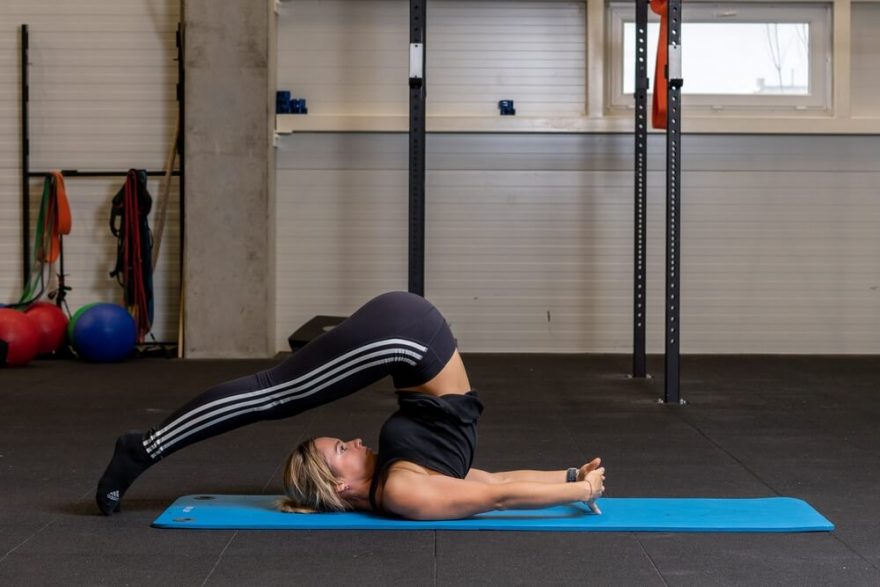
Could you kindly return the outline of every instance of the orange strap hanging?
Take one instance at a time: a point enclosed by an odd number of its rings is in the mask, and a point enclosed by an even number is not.
[[[45,238],[49,241],[48,250],[41,250],[40,261],[52,263],[56,261],[60,254],[60,235],[65,235],[70,233],[72,226],[71,213],[62,173],[58,171],[52,171],[53,178],[51,195],[49,199],[47,214],[44,220],[46,234]]]
[[[667,7],[667,0],[650,0],[650,9],[661,17],[654,82],[652,117],[652,124],[654,128],[667,128],[667,89],[668,85],[667,72],[668,51],[667,40],[667,18],[668,14]]]

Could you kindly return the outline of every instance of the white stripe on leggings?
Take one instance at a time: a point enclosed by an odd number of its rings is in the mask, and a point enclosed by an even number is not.
[[[183,415],[163,428],[155,432],[157,436],[166,434],[183,422],[196,415],[222,405],[236,402],[261,395],[268,394],[307,382],[316,383],[349,367],[354,363],[348,359],[371,349],[394,344],[409,346],[423,352],[428,348],[409,341],[398,339],[389,339],[368,344],[353,350],[330,361],[295,379],[281,383],[271,387],[247,392],[216,400],[203,405]],[[384,354],[392,354],[396,352],[412,353],[406,349],[393,348],[380,353],[359,357],[356,361]],[[334,369],[330,369],[344,361],[348,362]],[[418,360],[422,359],[421,355],[412,354]]]
[[[152,454],[155,449],[163,450],[159,445],[166,444],[176,436],[194,425],[243,406],[252,406],[293,393],[304,391],[326,379],[342,372],[343,376],[333,379],[333,383],[361,370],[351,371],[352,368],[365,361],[390,355],[399,357],[405,355],[420,360],[423,356],[406,349],[392,348],[367,354],[352,360],[298,387],[291,387],[292,382],[287,382],[267,389],[249,392],[232,397],[238,401],[231,401],[227,398],[206,404],[182,416],[153,435],[153,440],[144,447]],[[397,358],[393,360],[381,360],[370,365],[376,365],[401,361],[406,362],[414,366],[416,362],[409,359]],[[214,406],[215,409],[194,418],[197,413],[204,411],[205,406]],[[307,392],[304,397],[312,394]]]
[[[154,458],[159,454],[167,450],[177,443],[205,429],[235,417],[249,413],[267,410],[282,405],[291,401],[307,397],[355,373],[378,365],[402,362],[415,366],[417,362],[401,357],[393,357],[376,361],[363,365],[316,388],[301,394],[296,394],[291,390],[257,401],[248,402],[248,404],[263,404],[237,410],[214,419],[175,438],[167,443],[159,442],[157,447],[149,455]]]
[[[388,355],[406,355],[421,361],[422,355],[401,347],[406,346],[424,352],[428,348],[404,339],[390,339],[365,345],[332,360],[295,379],[266,388],[243,393],[216,400],[203,405],[181,416],[152,435],[148,442],[144,442],[145,449],[153,456],[167,449],[169,441],[192,426],[206,420],[238,407],[253,405],[288,395],[287,390],[294,394],[308,389],[324,380],[337,374],[351,369],[365,360]],[[394,344],[401,346],[359,356],[363,351]],[[332,380],[336,382],[363,369],[357,369]],[[388,360],[369,364],[373,366],[394,361]],[[396,361],[403,361],[415,366],[413,361],[401,358]],[[208,412],[198,418],[193,419],[197,414]],[[296,396],[285,400],[291,402]],[[301,396],[306,397],[315,391]]]

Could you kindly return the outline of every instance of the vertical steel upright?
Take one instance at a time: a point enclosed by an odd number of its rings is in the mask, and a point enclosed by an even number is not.
[[[29,156],[29,102],[28,67],[29,32],[27,24],[22,24],[21,29],[21,89],[20,104],[21,126],[21,154],[22,158],[21,177],[22,203],[21,214],[23,262],[22,271],[24,291],[26,290],[30,279],[30,269],[31,265],[29,244],[30,208],[29,177],[30,179]]]
[[[410,100],[409,141],[409,292],[424,296],[425,236],[425,147],[426,133],[425,125],[426,81],[425,77],[427,0],[410,0],[410,69],[409,78]]]
[[[184,284],[185,240],[185,121],[185,12],[183,2],[181,2],[180,18],[176,33],[176,39],[178,78],[176,89],[176,95],[178,110],[178,129],[177,144],[179,177],[178,184],[178,192],[179,230],[178,243],[179,269],[178,282],[181,293]]]
[[[646,378],[646,282],[647,192],[647,144],[648,130],[647,126],[648,64],[647,54],[648,0],[636,0],[636,39],[634,152],[635,156],[634,169],[634,257],[633,328],[633,378]]]
[[[680,281],[681,259],[681,88],[683,84],[681,44],[681,0],[669,0],[667,5],[668,15],[667,42],[668,46],[667,85],[667,138],[666,175],[667,222],[666,227],[666,308],[665,335],[665,378],[664,401],[668,403],[681,403],[680,392],[680,345],[681,333],[680,316],[681,294]]]

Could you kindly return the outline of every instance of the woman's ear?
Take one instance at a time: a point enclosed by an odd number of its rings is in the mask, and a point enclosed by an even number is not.
[[[350,488],[348,484],[344,482],[339,482],[336,486],[336,490],[337,494],[342,495],[343,495],[348,492]]]

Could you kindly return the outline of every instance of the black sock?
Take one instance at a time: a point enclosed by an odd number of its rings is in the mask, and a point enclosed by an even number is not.
[[[135,479],[155,462],[148,454],[143,445],[143,433],[138,431],[130,431],[117,439],[113,456],[99,482],[96,494],[97,505],[104,515],[110,515],[115,511],[119,511],[119,506],[126,491]]]

